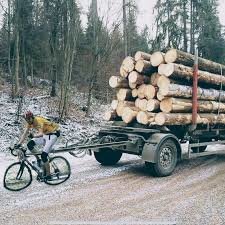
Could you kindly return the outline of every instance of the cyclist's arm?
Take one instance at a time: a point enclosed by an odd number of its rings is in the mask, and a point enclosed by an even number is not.
[[[34,135],[34,138],[38,138],[43,136],[43,129],[39,128],[41,129],[38,129],[38,133]]]
[[[18,144],[22,144],[28,135],[30,128],[27,127],[24,131],[24,132],[21,137],[18,143]]]

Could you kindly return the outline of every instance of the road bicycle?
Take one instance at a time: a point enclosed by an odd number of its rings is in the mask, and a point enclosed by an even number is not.
[[[44,174],[44,167],[42,162],[40,158],[39,159],[40,154],[27,154],[24,147],[17,148],[13,147],[14,148],[10,148],[11,154],[18,157],[19,161],[12,164],[6,169],[4,176],[3,184],[5,188],[11,191],[18,191],[22,190],[26,188],[31,184],[33,179],[32,174],[33,170],[37,175],[37,179],[39,182],[43,182],[49,185],[57,185],[62,183],[69,179],[71,172],[70,164],[64,157],[60,156],[49,157],[50,170],[51,178],[47,180]],[[35,157],[35,161],[30,161],[31,156]]]

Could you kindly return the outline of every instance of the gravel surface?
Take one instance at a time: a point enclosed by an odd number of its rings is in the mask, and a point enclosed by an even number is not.
[[[56,186],[49,186],[43,183],[39,183],[35,180],[27,189],[19,192],[12,192],[5,190],[1,185],[0,190],[1,207],[0,208],[0,224],[14,224],[18,225],[43,224],[109,224],[189,224],[205,224],[216,225],[225,224],[225,156],[220,155],[200,158],[192,160],[185,160],[178,164],[175,171],[171,176],[163,178],[157,178],[150,175],[139,157],[128,155],[124,155],[118,164],[113,167],[104,167],[98,164],[94,157],[87,156],[80,160],[68,155],[63,155],[67,157],[71,164],[72,172],[71,178],[63,184]],[[14,161],[9,154],[1,152],[0,155],[1,159],[0,170],[0,178],[2,181],[5,168]],[[215,146],[210,148],[213,150],[224,147],[222,146]]]

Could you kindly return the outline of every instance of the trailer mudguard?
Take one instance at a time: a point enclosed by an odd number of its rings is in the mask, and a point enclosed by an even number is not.
[[[182,158],[181,157],[181,147],[178,138],[172,134],[168,133],[156,133],[152,135],[151,136],[148,140],[144,145],[142,153],[142,159],[147,162],[156,163],[157,161],[157,152],[160,146],[165,140],[170,139],[174,140],[175,145],[176,143],[178,154],[178,159]]]

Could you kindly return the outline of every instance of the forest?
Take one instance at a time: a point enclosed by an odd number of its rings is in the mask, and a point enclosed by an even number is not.
[[[6,0],[0,2],[0,9],[3,13],[2,24],[0,28],[0,79],[10,82],[12,99],[22,95],[26,95],[26,90],[32,89],[38,85],[37,80],[43,79],[49,81],[49,95],[59,97],[58,113],[62,119],[66,114],[73,87],[87,96],[86,108],[87,116],[94,97],[102,102],[109,103],[114,94],[108,84],[109,78],[113,75],[118,74],[122,59],[126,56],[133,56],[138,50],[150,53],[158,50],[163,51],[170,48],[175,48],[193,54],[197,48],[199,56],[221,63],[225,63],[225,30],[220,22],[218,10],[219,0],[157,0],[153,10],[154,21],[143,21],[147,24],[141,31],[138,27],[137,18],[140,12],[136,0],[121,0],[120,4],[121,12],[119,17],[112,17],[109,10],[108,15],[100,16],[99,11],[100,5],[97,0],[92,0],[87,15],[87,23],[84,27],[82,20],[82,10],[77,0]],[[149,29],[151,24],[154,29]]]

